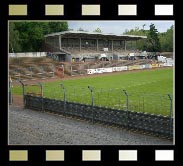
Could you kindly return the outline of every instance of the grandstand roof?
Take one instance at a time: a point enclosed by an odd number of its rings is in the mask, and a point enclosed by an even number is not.
[[[59,32],[46,35],[44,36],[47,37],[52,36],[56,36],[61,35],[62,37],[75,38],[81,38],[98,39],[110,38],[112,40],[134,40],[145,39],[148,37],[146,36],[129,35],[122,35],[110,33],[103,33],[93,32],[77,31],[62,31],[64,32]]]

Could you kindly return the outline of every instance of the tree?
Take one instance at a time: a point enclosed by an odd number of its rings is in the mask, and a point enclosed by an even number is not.
[[[31,51],[29,52],[39,51],[42,45],[44,39],[44,35],[51,33],[65,31],[69,30],[68,29],[68,23],[66,22],[36,22],[27,21],[23,21],[19,22],[10,22],[9,31],[10,48],[12,48],[13,47],[15,52],[26,52]]]
[[[68,30],[68,23],[66,22],[49,22],[48,25],[50,30],[49,33],[57,32],[66,31]]]
[[[124,30],[126,31],[122,34],[128,34],[129,32],[129,30],[127,29]]]
[[[19,38],[19,33],[15,28],[15,26],[14,22],[9,22],[9,52],[17,52],[21,51],[21,48]]]
[[[96,28],[93,32],[102,33],[102,30],[100,28]]]
[[[161,50],[161,47],[158,35],[158,33],[157,29],[156,29],[154,24],[151,23],[150,26],[149,32],[147,36],[148,40],[148,44],[147,47],[148,51],[153,52],[157,52]]]
[[[125,32],[123,34],[131,35],[146,36],[147,36],[148,32],[148,30],[139,29],[139,27],[135,27],[134,29],[129,30],[125,29]],[[145,39],[141,40],[138,40],[136,47],[136,49],[141,50],[147,50],[147,40]],[[131,41],[129,44],[127,40],[126,45],[128,45],[126,46],[131,45]]]
[[[173,33],[174,29],[173,25],[165,32],[160,34],[159,38],[160,38],[161,47],[161,51],[163,51],[172,52],[173,50]]]
[[[85,30],[80,27],[78,30],[79,31],[83,31]]]
[[[166,32],[159,33],[153,24],[151,25],[149,30],[144,30],[145,24],[143,24],[142,27],[142,29],[135,28],[130,30],[126,29],[125,28],[125,32],[122,34],[132,35],[147,36],[147,39],[139,40],[137,43],[137,49],[142,50],[153,51],[154,53],[154,47],[156,47],[155,51],[162,51],[160,52],[167,51],[172,52],[173,50],[173,34],[174,28],[173,24]]]
[[[144,29],[144,28],[146,25],[147,24],[143,24],[143,31]]]
[[[41,46],[42,42],[44,38],[43,29],[41,25],[42,25],[41,23],[37,22],[15,22],[16,28],[19,32],[19,38],[22,50],[24,53],[25,51],[28,52],[39,51],[39,49]]]

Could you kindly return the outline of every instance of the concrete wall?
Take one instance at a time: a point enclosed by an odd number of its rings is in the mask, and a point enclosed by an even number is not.
[[[45,52],[26,52],[24,53],[9,53],[8,56],[11,57],[44,57],[48,54]]]

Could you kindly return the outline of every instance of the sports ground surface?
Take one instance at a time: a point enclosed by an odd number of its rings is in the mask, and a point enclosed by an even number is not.
[[[124,89],[127,93],[128,97],[129,106],[132,111],[143,112],[154,114],[158,114],[166,116],[169,116],[170,106],[170,100],[169,96],[173,97],[173,68],[160,68],[156,69],[135,71],[131,71],[121,72],[113,74],[99,74],[96,76],[76,77],[60,79],[52,82],[46,82],[49,80],[42,80],[43,88],[43,96],[49,98],[64,100],[64,89],[65,87],[66,100],[85,104],[91,104],[91,93],[88,88],[89,85],[93,90],[94,104],[98,106],[107,107],[118,109],[126,109],[126,101],[127,97],[124,92]],[[26,92],[33,92],[37,93],[39,90],[39,86],[26,86]],[[13,95],[22,95],[22,90],[21,86],[15,86],[13,89]],[[61,84],[63,85],[61,88]]]
[[[166,94],[173,94],[173,68],[161,68],[157,69],[135,71],[131,71],[108,74],[103,74],[90,76],[72,77],[66,77],[63,79],[35,80],[31,82],[26,82],[26,84],[34,84],[39,82],[43,83],[44,97],[54,98],[63,100],[63,89],[60,84],[62,83],[67,91],[67,101],[73,101],[87,104],[91,104],[91,94],[88,88],[88,85],[92,87],[94,91],[94,95],[95,105],[107,106],[108,107],[116,107],[125,109],[125,103],[126,99],[123,93],[123,88],[128,92],[130,101],[131,109],[134,109],[143,99],[144,103],[143,109],[139,109],[136,111],[151,111],[147,112],[169,116],[169,100]],[[126,129],[104,126],[101,124],[93,124],[90,122],[83,120],[82,121],[71,118],[66,118],[61,115],[45,112],[40,112],[28,109],[23,109],[22,87],[19,84],[15,83],[13,87],[13,105],[10,105],[9,110],[9,144],[18,145],[47,145],[51,144],[58,145],[170,145],[174,143],[172,141],[143,134],[138,132],[128,131]],[[25,90],[37,92],[39,89],[35,86],[28,86]],[[139,100],[137,101],[134,106],[133,101]]]

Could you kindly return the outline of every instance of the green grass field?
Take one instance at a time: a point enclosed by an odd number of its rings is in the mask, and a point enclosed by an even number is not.
[[[113,108],[126,110],[128,105],[128,110],[133,111],[144,112],[163,115],[169,116],[170,108],[170,100],[167,94],[173,95],[173,68],[163,68],[165,69],[151,70],[145,70],[134,72],[124,72],[117,74],[104,76],[100,75],[97,77],[92,77],[78,78],[74,79],[43,83],[44,93],[44,97],[59,99],[63,100],[64,92],[60,84],[63,84],[66,90],[66,100],[69,101],[82,103],[87,104],[91,104],[91,93],[88,88],[88,86],[93,87],[94,105]],[[13,94],[22,95],[22,90],[21,85],[13,88]],[[27,92],[34,92],[38,91],[38,87],[27,86],[26,89]],[[127,103],[127,97],[123,91],[125,89],[128,95],[128,104]]]

